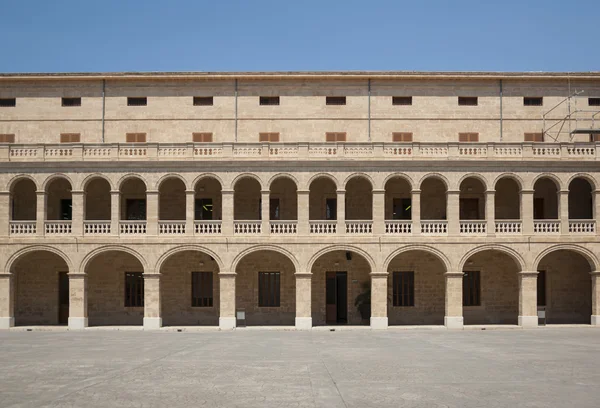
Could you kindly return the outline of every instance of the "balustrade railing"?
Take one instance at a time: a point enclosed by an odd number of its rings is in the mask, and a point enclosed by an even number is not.
[[[426,235],[447,235],[448,231],[448,222],[445,220],[421,220],[421,234]]]
[[[158,228],[159,234],[164,235],[182,235],[186,233],[186,221],[166,221],[158,220]]]
[[[495,233],[504,235],[505,234],[522,234],[522,220],[495,220]]]
[[[337,221],[313,220],[309,220],[309,230],[311,234],[337,234]]]
[[[471,235],[475,235],[486,234],[487,230],[487,220],[461,220],[459,223],[459,232],[462,234]]]
[[[412,221],[408,220],[385,220],[385,234],[412,234]]]
[[[72,221],[45,221],[45,235],[63,235],[72,233]]]
[[[297,221],[295,220],[286,221],[280,220],[271,220],[270,223],[270,230],[271,234],[297,234]]]
[[[595,234],[596,230],[596,224],[595,220],[585,220],[569,220],[569,233],[578,234]]]
[[[221,234],[222,230],[222,222],[219,220],[196,220],[194,223],[194,233],[203,235],[208,234]]]
[[[561,224],[560,220],[534,220],[534,234],[560,234],[561,230]]]
[[[146,234],[147,230],[147,223],[145,220],[139,221],[131,221],[120,221],[120,234],[125,235],[141,235]]]
[[[346,234],[372,234],[372,230],[373,224],[372,220],[346,220],[345,225],[346,223]]]
[[[262,221],[247,220],[241,221],[236,220],[234,223],[234,234],[262,234]]]
[[[111,234],[111,221],[90,221],[86,220],[84,223],[84,235],[102,235]]]
[[[37,233],[37,227],[36,221],[10,221],[10,235],[32,235]]]

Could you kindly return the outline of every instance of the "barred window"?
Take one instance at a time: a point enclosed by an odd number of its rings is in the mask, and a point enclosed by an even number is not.
[[[128,97],[127,100],[127,105],[130,106],[146,106],[147,104],[147,97]]]
[[[16,105],[16,98],[0,98],[0,107],[15,107]]]
[[[258,279],[259,277],[259,307],[280,307],[280,272],[259,272]]]
[[[142,272],[125,272],[125,307],[144,307],[144,280]]]
[[[213,272],[192,272],[192,307],[213,307]]]
[[[464,271],[463,274],[463,306],[480,306],[480,271]]]
[[[64,107],[77,107],[81,106],[81,98],[79,97],[63,97],[61,100],[61,105]]]
[[[525,97],[524,96],[523,101],[524,106],[543,106],[543,97]]]
[[[588,98],[588,105],[591,106],[600,106],[600,98],[594,97],[590,98]]]
[[[211,96],[207,97],[193,97],[193,105],[196,106],[213,106],[213,98],[214,97]]]
[[[346,105],[346,97],[344,96],[327,96],[326,99],[326,105]]]
[[[263,96],[259,97],[259,105],[275,106],[280,104],[280,100],[279,96]]]
[[[412,105],[412,96],[393,96],[392,99],[392,105]]]
[[[478,104],[478,97],[458,97],[458,104],[461,106],[477,106]]]
[[[393,272],[393,306],[414,306],[414,272],[410,271],[411,272]]]

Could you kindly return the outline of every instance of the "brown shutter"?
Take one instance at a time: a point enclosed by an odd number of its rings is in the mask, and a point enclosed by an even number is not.
[[[479,133],[459,133],[459,142],[478,142],[479,140]]]
[[[393,142],[412,142],[413,140],[413,134],[410,132],[393,132],[392,134],[392,138]]]
[[[345,142],[346,140],[346,133],[344,132],[338,132],[336,135],[336,141],[341,142]]]
[[[80,134],[78,133],[61,133],[60,136],[60,143],[79,143],[80,141]]]
[[[525,133],[524,136],[524,141],[529,142],[543,142],[543,133]]]
[[[259,133],[259,142],[279,142],[279,133],[277,132],[262,132],[264,133]]]
[[[336,133],[331,132],[327,132],[326,135],[326,142],[335,142],[336,140]]]
[[[213,134],[210,132],[201,132],[197,133],[193,133],[193,142],[200,143],[211,143],[213,139]]]
[[[259,133],[259,142],[268,142],[269,140],[269,133]]]
[[[14,143],[15,139],[15,134],[0,134],[0,143]]]
[[[129,143],[145,143],[146,141],[146,133],[127,133],[126,136],[126,142]]]

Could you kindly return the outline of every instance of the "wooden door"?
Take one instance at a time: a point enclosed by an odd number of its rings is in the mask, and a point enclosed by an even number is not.
[[[59,324],[67,324],[69,315],[69,280],[67,272],[59,272],[59,310],[59,317],[58,315]]]

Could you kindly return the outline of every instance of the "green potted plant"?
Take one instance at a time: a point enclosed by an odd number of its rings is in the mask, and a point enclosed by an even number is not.
[[[371,316],[371,285],[368,281],[362,283],[362,291],[355,299],[354,303],[358,310],[361,316],[362,320],[369,320]]]

